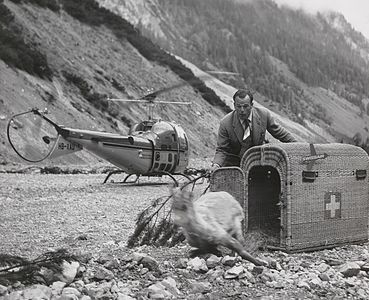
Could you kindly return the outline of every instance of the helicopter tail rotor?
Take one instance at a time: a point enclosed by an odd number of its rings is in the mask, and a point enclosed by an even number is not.
[[[82,147],[76,144],[72,144],[64,139],[60,133],[64,130],[45,116],[46,111],[41,111],[35,108],[25,112],[14,115],[10,119],[7,126],[7,135],[9,143],[15,152],[23,159],[28,162],[37,163],[49,158],[53,158],[73,152],[83,149]]]
[[[54,149],[58,133],[54,126],[45,120],[37,109],[32,109],[32,110],[12,116],[7,125],[7,135],[9,143],[17,154],[23,159],[29,162],[40,162],[47,158]]]

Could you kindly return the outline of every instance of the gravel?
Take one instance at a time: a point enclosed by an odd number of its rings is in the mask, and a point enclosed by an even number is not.
[[[33,257],[47,250],[64,247],[71,249],[83,249],[83,251],[98,251],[104,243],[113,242],[121,242],[125,243],[134,228],[136,216],[143,209],[154,199],[168,193],[167,185],[126,186],[112,183],[102,184],[106,174],[49,175],[41,174],[0,174],[0,210],[1,214],[0,229],[0,252]],[[153,178],[149,181],[159,183],[167,179]],[[117,174],[115,180],[121,180]]]
[[[309,253],[287,254],[279,251],[271,252],[258,252],[257,256],[269,262],[269,268],[255,267],[251,264],[238,258],[232,264],[226,263],[224,257],[206,262],[207,267],[199,268],[206,263],[202,258],[189,259],[189,248],[185,243],[172,248],[144,246],[132,249],[126,247],[127,238],[133,232],[137,214],[150,204],[152,200],[169,193],[169,187],[159,183],[171,183],[170,179],[160,178],[142,179],[141,184],[145,181],[152,184],[138,186],[109,183],[102,184],[106,174],[40,174],[40,168],[26,169],[25,174],[15,173],[0,173],[0,253],[18,255],[33,259],[47,251],[65,248],[73,254],[88,254],[90,258],[82,263],[74,282],[62,288],[63,293],[76,292],[79,299],[148,299],[150,295],[164,299],[180,298],[187,299],[363,299],[369,299],[369,244],[350,245]],[[58,284],[29,287],[18,283],[12,286],[0,286],[0,299],[8,299],[21,293],[22,297],[17,299],[27,299],[24,295],[46,292],[52,294],[59,290]],[[136,258],[141,256],[146,257],[150,264],[144,264],[142,260]],[[116,175],[115,180],[122,178]],[[49,299],[65,299],[56,297]]]

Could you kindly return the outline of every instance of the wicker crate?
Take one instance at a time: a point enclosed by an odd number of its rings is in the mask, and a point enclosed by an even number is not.
[[[214,172],[211,184],[213,190],[236,189],[238,194],[242,190],[244,194],[243,206],[246,214],[245,230],[261,230],[271,237],[269,246],[289,252],[293,252],[328,248],[347,243],[366,242],[368,237],[369,189],[368,179],[369,159],[365,151],[358,147],[345,144],[279,143],[253,147],[247,151],[241,161],[242,176],[236,174],[232,168],[222,168],[218,170],[218,174]],[[234,178],[244,176],[245,181],[242,188],[236,187]]]
[[[224,167],[215,170],[212,174],[210,178],[210,191],[225,191],[229,193],[240,203],[243,208],[245,212],[247,212],[247,203],[245,200],[246,193],[245,176],[244,172],[238,167]],[[246,213],[244,219],[242,223],[244,232],[247,232],[248,219],[248,214]]]
[[[244,207],[245,199],[245,177],[244,173],[240,168],[236,167],[226,167],[220,168],[215,170],[212,174],[210,181],[210,191],[225,191],[229,193],[240,203],[242,207]]]

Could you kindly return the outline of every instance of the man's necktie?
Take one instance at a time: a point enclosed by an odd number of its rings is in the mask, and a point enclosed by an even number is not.
[[[250,135],[250,128],[248,120],[244,120],[243,123],[244,133],[243,140],[246,140]]]

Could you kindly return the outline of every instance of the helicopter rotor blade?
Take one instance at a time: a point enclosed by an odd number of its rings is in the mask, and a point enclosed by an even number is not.
[[[107,98],[108,101],[123,102],[132,102],[136,103],[140,102],[141,103],[144,101],[140,99],[131,99],[115,98]]]
[[[208,70],[210,71],[204,71],[211,74],[216,74],[231,75],[242,75],[239,73],[235,72],[219,71],[212,71]]]
[[[194,77],[196,78],[188,81],[179,82],[168,87],[165,87],[158,90],[145,95],[137,99],[149,101],[154,101],[155,98],[159,95],[184,86],[192,84],[191,83],[191,82],[195,83],[199,80],[205,80],[208,78],[212,78],[212,75],[208,74],[204,74],[204,75]]]
[[[190,102],[185,102],[169,101],[155,101],[155,103],[160,104],[172,104],[185,105],[189,105],[192,103]]]
[[[192,103],[190,102],[170,101],[155,101],[155,102],[151,100],[130,99],[117,98],[108,98],[107,100],[111,101],[120,102],[126,102],[141,103],[145,103],[164,104],[172,104],[185,105],[189,105]]]
[[[140,99],[145,100],[153,100],[159,95],[167,92],[178,88],[183,86],[188,85],[188,82],[182,82],[175,84],[171,86],[163,88],[154,92],[148,94],[140,98]],[[208,76],[203,76],[206,77]]]
[[[110,101],[131,102],[137,102],[144,101],[153,102],[158,95],[165,93],[183,86],[189,85],[192,81],[195,82],[198,80],[204,80],[213,78],[211,74],[211,73],[215,74],[236,75],[240,75],[239,73],[222,71],[207,71],[204,75],[196,76],[196,78],[192,80],[189,81],[179,82],[175,84],[168,87],[163,88],[145,95],[137,99],[128,99],[110,98],[106,99]],[[159,101],[154,101],[157,102]],[[163,103],[165,102],[160,102]],[[177,102],[180,103],[182,102]]]
[[[191,82],[195,82],[198,80],[202,80],[204,81],[208,79],[212,79],[214,77],[210,74],[216,74],[233,75],[238,76],[242,75],[240,73],[223,71],[206,71],[206,73],[202,75],[198,76],[197,75],[195,79],[188,81],[184,82],[180,82],[171,86],[163,88],[145,95],[138,99],[146,100],[150,100],[153,101],[157,96],[161,94],[180,87],[183,86],[190,84]]]

